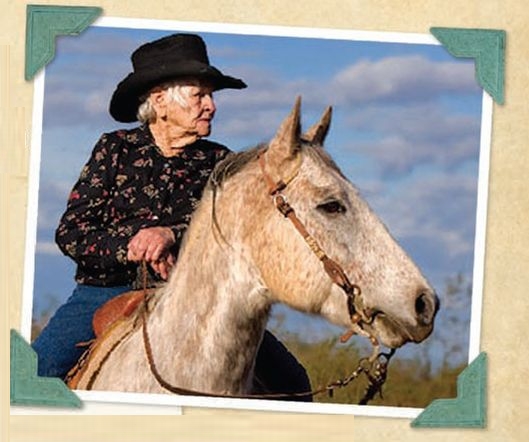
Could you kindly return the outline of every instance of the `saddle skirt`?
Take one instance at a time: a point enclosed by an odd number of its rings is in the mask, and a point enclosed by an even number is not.
[[[89,341],[87,350],[81,356],[77,363],[66,375],[65,381],[70,389],[90,390],[101,367],[109,354],[135,330],[141,326],[141,314],[145,306],[144,299],[153,293],[154,289],[130,291],[112,298],[95,312],[92,323],[95,339]],[[80,346],[85,345],[81,342]]]

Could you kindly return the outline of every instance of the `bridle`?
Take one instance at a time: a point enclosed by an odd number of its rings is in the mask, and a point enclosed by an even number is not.
[[[335,261],[329,257],[321,247],[317,241],[308,231],[304,224],[298,217],[294,209],[289,203],[286,197],[282,192],[288,185],[298,174],[300,168],[301,156],[299,152],[297,158],[298,164],[293,173],[284,180],[275,181],[266,170],[265,154],[266,150],[259,154],[258,159],[261,171],[267,184],[269,194],[272,198],[274,205],[281,214],[290,221],[297,231],[303,238],[311,250],[322,263],[325,271],[333,283],[342,289],[346,296],[348,309],[352,325],[352,329],[342,336],[341,341],[345,342],[355,333],[367,336],[374,347],[378,347],[378,340],[372,335],[368,333],[362,328],[362,324],[369,324],[374,320],[374,315],[369,309],[365,309],[362,305],[361,294],[361,290],[358,285],[351,283],[342,267]]]
[[[266,149],[258,154],[258,159],[262,173],[267,183],[269,193],[277,210],[292,223],[312,251],[322,263],[325,271],[333,282],[345,292],[352,328],[339,339],[344,343],[354,334],[366,336],[373,347],[373,351],[370,357],[361,359],[357,367],[348,377],[332,382],[324,387],[309,391],[293,393],[247,394],[237,395],[208,393],[175,386],[164,380],[156,366],[147,328],[148,298],[146,294],[142,316],[143,340],[147,358],[151,372],[161,387],[174,394],[228,398],[279,399],[283,398],[312,396],[326,392],[331,396],[336,389],[344,387],[364,373],[368,380],[368,385],[359,404],[364,405],[378,393],[381,395],[381,389],[386,379],[388,363],[395,352],[381,353],[377,338],[362,329],[362,324],[370,324],[375,316],[368,310],[363,308],[361,298],[361,290],[359,286],[350,282],[342,267],[325,253],[316,240],[308,231],[282,192],[297,175],[300,168],[301,154],[298,154],[298,166],[292,174],[286,179],[275,182],[267,172],[264,156]],[[143,260],[144,271],[146,275],[146,264]],[[144,291],[146,291],[146,280],[144,280]]]

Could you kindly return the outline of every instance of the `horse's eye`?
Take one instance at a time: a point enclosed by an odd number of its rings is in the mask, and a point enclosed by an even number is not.
[[[344,213],[346,212],[346,207],[340,202],[336,200],[334,200],[319,205],[317,208],[322,211],[329,214]]]

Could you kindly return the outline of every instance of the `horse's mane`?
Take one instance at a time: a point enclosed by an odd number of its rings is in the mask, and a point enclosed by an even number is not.
[[[243,170],[245,166],[258,157],[258,155],[268,147],[268,144],[262,143],[252,148],[238,152],[231,152],[222,160],[216,165],[209,178],[207,187],[211,190],[213,195],[211,216],[216,233],[220,235],[224,242],[227,243],[223,235],[217,219],[215,210],[217,193],[218,190],[226,180]],[[326,165],[340,174],[343,178],[347,179],[343,174],[335,162],[325,150],[322,146],[315,145],[306,140],[302,139],[300,141],[306,146],[310,146],[310,148],[302,149],[305,153],[313,158],[321,160]]]
[[[224,159],[217,163],[209,178],[208,185],[213,191],[215,194],[215,190],[220,187],[225,180],[233,176],[239,172],[249,163],[258,156],[258,154],[268,145],[264,144],[260,144],[250,149],[238,152],[230,152]]]
[[[263,143],[244,151],[230,153],[216,165],[209,178],[208,185],[215,193],[225,180],[233,176],[242,170],[248,163],[257,158],[260,152],[267,148],[267,144]],[[304,150],[308,155],[321,160],[329,167],[343,175],[336,163],[325,150],[320,146],[316,146],[303,140],[302,141],[305,145],[309,145],[312,147]]]

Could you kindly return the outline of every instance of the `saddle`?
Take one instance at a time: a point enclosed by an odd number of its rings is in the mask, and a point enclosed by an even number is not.
[[[97,309],[93,317],[92,324],[94,333],[97,339],[104,335],[104,334],[114,322],[121,318],[128,317],[136,310],[139,305],[152,290],[132,290],[117,296],[111,299]]]
[[[114,297],[101,306],[94,314],[92,324],[95,338],[87,343],[81,343],[77,346],[88,346],[87,350],[83,353],[79,360],[66,376],[65,381],[70,389],[90,389],[92,375],[86,371],[90,365],[89,362],[94,361],[92,372],[96,373],[108,352],[136,328],[138,314],[145,298],[152,294],[155,289],[149,289],[133,290]],[[111,331],[118,329],[111,340],[107,338]]]

